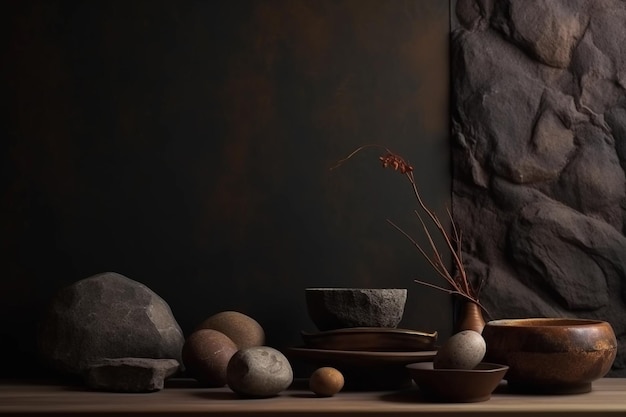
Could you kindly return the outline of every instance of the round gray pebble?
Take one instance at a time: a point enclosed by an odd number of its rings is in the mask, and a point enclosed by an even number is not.
[[[280,352],[273,348],[265,346],[256,346],[237,351],[229,361],[227,369],[227,384],[234,392],[242,396],[259,397],[270,397],[276,395],[290,386],[293,380],[293,371],[288,359]]]
[[[450,337],[446,343],[438,350],[433,362],[434,369],[472,369],[481,362],[486,352],[486,344],[484,339],[481,334],[472,330],[464,330]]]

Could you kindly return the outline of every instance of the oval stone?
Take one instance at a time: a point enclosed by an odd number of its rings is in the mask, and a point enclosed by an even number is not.
[[[184,364],[188,372],[201,383],[210,387],[220,387],[226,384],[226,374],[228,362],[238,349],[234,342],[227,336],[218,331],[210,329],[201,329],[192,333],[186,340],[182,350],[182,356]]]
[[[244,349],[249,347],[265,345],[265,332],[261,325],[251,317],[236,311],[223,311],[209,317],[200,324],[196,330],[203,329],[211,329],[219,331],[229,337],[238,347],[238,349]]]
[[[258,346],[240,350],[233,355],[228,364],[227,371],[227,384],[234,392],[242,396],[259,397],[270,397],[278,394],[289,387],[293,380],[293,370],[287,358],[279,351],[273,348],[265,346]]]

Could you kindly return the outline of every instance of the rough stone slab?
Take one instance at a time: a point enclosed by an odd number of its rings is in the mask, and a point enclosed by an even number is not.
[[[89,366],[85,375],[85,382],[87,386],[96,390],[118,392],[132,392],[136,393],[145,392],[153,392],[163,389],[165,379],[175,374],[179,368],[179,361],[172,359],[126,358],[115,358],[111,359],[103,359],[99,363]]]

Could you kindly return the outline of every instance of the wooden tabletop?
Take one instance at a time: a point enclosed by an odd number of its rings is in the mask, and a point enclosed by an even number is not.
[[[57,415],[139,416],[197,415],[214,416],[305,416],[320,415],[348,417],[357,415],[378,416],[407,415],[446,417],[467,415],[510,416],[578,416],[626,416],[626,378],[606,378],[594,382],[592,393],[563,396],[536,396],[508,394],[504,385],[497,389],[489,401],[466,404],[441,404],[424,402],[420,397],[417,388],[395,391],[355,392],[342,392],[333,397],[319,399],[306,389],[306,381],[296,381],[293,387],[276,397],[264,399],[241,399],[226,387],[217,389],[190,387],[188,383],[171,384],[161,391],[143,394],[110,393],[89,391],[77,386],[1,381],[0,390],[0,415]]]

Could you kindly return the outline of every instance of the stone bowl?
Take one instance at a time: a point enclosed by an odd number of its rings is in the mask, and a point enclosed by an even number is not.
[[[423,399],[435,402],[452,402],[456,403],[467,402],[480,402],[489,400],[508,370],[508,366],[482,362],[473,369],[435,369],[432,362],[424,362],[406,365],[413,380],[416,384]]]
[[[359,327],[371,327],[396,328],[401,320],[403,315],[407,297],[407,289],[383,289],[345,288],[305,288],[305,294],[306,304],[309,317],[320,331]]]
[[[604,321],[566,318],[530,318],[526,319],[494,320],[487,323],[482,334],[487,346],[485,361],[507,364],[510,368],[506,377],[510,391],[516,391],[549,394],[577,394],[591,391],[593,381],[606,375],[612,365],[617,353],[617,343],[615,334],[610,324]]]

